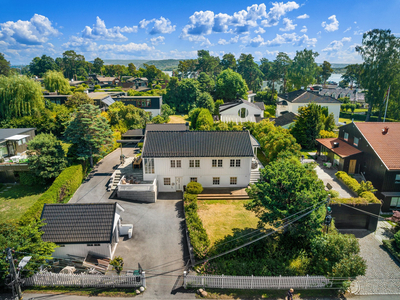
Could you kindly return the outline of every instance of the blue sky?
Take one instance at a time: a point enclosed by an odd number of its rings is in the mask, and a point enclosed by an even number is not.
[[[362,42],[362,33],[374,28],[391,29],[396,36],[400,36],[400,0],[370,0],[358,1],[339,0],[323,1],[319,0],[258,2],[252,1],[212,1],[208,0],[198,1],[102,1],[30,1],[0,0],[0,50],[12,64],[27,64],[35,57],[44,54],[59,58],[64,51],[72,49],[85,56],[86,60],[92,60],[97,57],[104,59],[176,59],[195,58],[198,49],[207,49],[214,55],[221,56],[225,53],[234,53],[237,57],[242,53],[251,53],[258,60],[263,57],[273,60],[279,51],[287,52],[292,58],[297,50],[308,48],[319,53],[318,62],[326,60],[332,63],[353,63],[362,61],[353,48]]]

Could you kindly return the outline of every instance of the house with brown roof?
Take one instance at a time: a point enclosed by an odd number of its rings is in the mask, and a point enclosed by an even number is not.
[[[342,126],[339,130],[339,137],[334,139],[318,139],[319,149],[319,153],[327,153],[328,160],[337,165],[339,171],[344,171],[350,174],[361,174],[366,180],[371,181],[374,186],[377,190],[376,195],[379,199],[383,200],[382,211],[390,211],[396,209],[400,209],[400,122],[387,123],[377,122],[357,122]]]

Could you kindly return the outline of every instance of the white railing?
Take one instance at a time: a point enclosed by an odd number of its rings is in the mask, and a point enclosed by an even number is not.
[[[125,180],[125,176],[123,176],[118,184],[118,191],[156,191],[156,179],[154,179],[152,183],[148,183],[132,184],[123,184],[121,183],[124,178]]]
[[[145,276],[144,271],[142,275],[136,276],[120,276],[116,275],[110,276],[100,275],[78,274],[67,274],[45,273],[40,273],[36,274],[31,277],[25,279],[24,286],[58,286],[81,287],[108,287],[112,288],[125,287],[138,287],[142,286],[146,287]]]
[[[300,288],[304,289],[323,288],[328,285],[330,286],[333,284],[325,276],[285,276],[267,277],[245,276],[235,276],[213,275],[187,275],[184,271],[184,287],[205,287],[210,288],[233,289],[277,289]]]

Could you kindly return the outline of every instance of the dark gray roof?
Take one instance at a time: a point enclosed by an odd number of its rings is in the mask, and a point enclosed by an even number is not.
[[[9,128],[5,129],[0,129],[0,142],[3,141],[9,137],[16,135],[19,135],[32,130],[36,130],[36,128]]]
[[[264,111],[265,109],[264,103],[262,102],[254,102],[254,104],[260,108],[260,109]]]
[[[151,131],[184,131],[188,130],[188,128],[185,123],[169,123],[167,124],[147,124],[146,127],[146,132]]]
[[[312,103],[310,102],[319,103],[336,103],[340,104],[341,102],[332,97],[328,96],[319,95],[319,94],[315,92],[311,92],[300,89],[300,90],[295,91],[283,94],[279,94],[278,96],[280,99],[288,101],[294,103]]]
[[[231,108],[237,106],[241,104],[245,104],[246,105],[257,109],[261,109],[264,110],[264,105],[262,109],[260,106],[250,102],[246,100],[240,99],[235,102],[231,102],[225,103],[219,106],[219,112],[221,112]]]
[[[270,121],[274,121],[275,122],[275,126],[284,126],[291,123],[295,122],[295,120],[297,116],[295,113],[291,112],[288,112],[283,114],[277,118],[271,118]]]
[[[252,145],[249,132],[245,131],[166,131],[162,132],[156,131],[147,132],[143,149],[142,157],[248,157],[253,155]]]
[[[142,129],[131,129],[133,130],[129,130],[123,134],[122,133],[122,137],[128,137],[139,136],[143,136],[144,134],[144,130]]]
[[[107,243],[111,242],[116,208],[118,203],[93,203],[91,204],[45,204],[43,209],[41,218],[45,224],[42,228],[43,233],[42,240],[57,243],[67,244],[68,243]]]

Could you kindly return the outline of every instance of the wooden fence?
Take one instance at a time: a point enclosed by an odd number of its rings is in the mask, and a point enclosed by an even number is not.
[[[24,286],[57,286],[80,287],[84,288],[85,287],[114,288],[123,288],[138,287],[142,286],[146,287],[145,275],[143,271],[142,275],[136,276],[123,276],[114,275],[110,276],[100,275],[78,274],[67,274],[45,273],[40,273],[36,274],[31,277],[25,279]]]
[[[267,277],[245,276],[235,276],[213,275],[187,275],[184,271],[184,287],[202,287],[228,289],[278,289],[299,288],[304,289],[323,288],[327,286],[331,286],[333,284],[325,276],[285,276]]]

